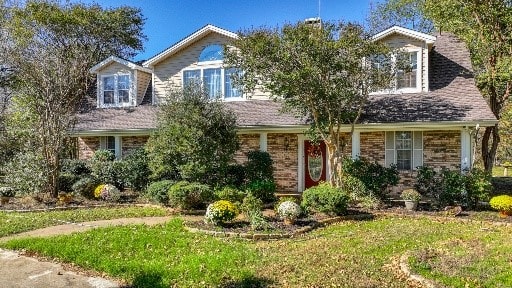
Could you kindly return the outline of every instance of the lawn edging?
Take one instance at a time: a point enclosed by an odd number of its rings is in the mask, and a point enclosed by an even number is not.
[[[209,235],[216,237],[225,238],[237,238],[256,241],[263,240],[277,240],[297,237],[309,232],[315,229],[343,221],[352,220],[362,220],[373,219],[374,216],[371,214],[356,214],[354,215],[338,216],[324,219],[320,220],[312,225],[305,226],[298,229],[291,233],[244,233],[224,231],[220,231],[201,229],[197,228],[189,227],[184,224],[184,229],[192,233],[201,233]]]
[[[400,272],[410,281],[421,284],[423,287],[430,288],[436,288],[437,286],[434,282],[418,274],[416,274],[412,273],[408,263],[408,260],[410,256],[411,251],[408,251],[401,255],[399,262]]]

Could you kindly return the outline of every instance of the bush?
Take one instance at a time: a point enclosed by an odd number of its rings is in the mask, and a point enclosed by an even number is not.
[[[72,186],[72,191],[77,194],[85,197],[90,199],[94,198],[94,191],[97,185],[97,181],[94,179],[90,177],[84,177],[75,182]]]
[[[119,189],[124,189],[124,179],[125,165],[123,161],[119,161],[115,160],[115,156],[111,151],[105,150],[97,150],[91,159],[91,175],[99,181],[97,182],[115,185]]]
[[[73,184],[80,178],[77,175],[65,172],[61,172],[59,175],[58,182],[58,187],[59,191],[67,192],[68,193],[73,191]]]
[[[229,201],[225,200],[220,200],[208,205],[205,216],[205,223],[211,223],[215,225],[219,225],[223,224],[232,220],[237,216],[238,212],[234,204]]]
[[[269,153],[262,151],[256,150],[254,151],[249,151],[247,154],[248,161],[245,164],[245,168],[246,178],[249,183],[256,181],[263,181],[267,180],[273,182],[273,162]]]
[[[498,196],[492,197],[489,203],[492,208],[497,210],[501,212],[512,213],[512,196],[506,195],[502,195]]]
[[[97,186],[94,192],[94,194],[96,198],[100,198],[105,201],[112,202],[119,202],[121,195],[120,190],[116,187],[114,185],[108,184],[104,184]]]
[[[61,172],[64,173],[68,173],[77,176],[87,175],[91,173],[90,167],[88,165],[87,161],[78,159],[65,159],[62,161]]]
[[[229,186],[228,186],[223,187],[223,188],[215,190],[215,195],[217,199],[222,200],[227,200],[236,204],[237,203],[241,204],[243,200],[246,195],[245,193],[233,187]]]
[[[328,183],[322,183],[317,186],[306,189],[303,193],[302,206],[310,212],[321,212],[329,214],[340,215],[346,213],[349,197],[346,192],[339,188],[333,187]]]
[[[433,168],[426,166],[421,166],[417,168],[417,175],[414,187],[420,194],[435,197],[433,198],[438,198],[437,195],[440,194],[441,186],[441,181],[438,176],[436,172]]]
[[[263,202],[259,199],[254,196],[249,194],[243,200],[241,207],[242,212],[246,218],[250,221],[251,229],[256,230],[262,230],[268,228],[268,223],[264,217],[262,211]]]
[[[161,204],[168,204],[169,200],[169,196],[168,195],[170,187],[176,183],[175,181],[169,180],[162,180],[160,181],[154,182],[149,185],[146,191],[146,196],[147,196],[154,201],[155,201]]]
[[[491,174],[483,170],[479,169],[472,169],[466,176],[466,188],[469,195],[469,201],[470,206],[476,206],[479,201],[489,201],[490,196],[493,191],[492,178]]]
[[[407,189],[401,192],[401,198],[407,201],[419,201],[421,198],[421,194],[417,191],[414,189]]]
[[[220,181],[221,184],[230,186],[234,186],[238,188],[242,187],[244,185],[246,176],[245,167],[244,165],[237,164],[227,165],[224,178]]]
[[[246,186],[246,190],[251,194],[257,198],[263,201],[263,203],[271,203],[275,201],[276,199],[275,193],[276,189],[276,185],[274,181],[270,180],[258,180],[251,182]]]
[[[41,192],[48,183],[48,178],[49,172],[47,168],[47,165],[41,155],[35,151],[26,151],[16,154],[3,169],[5,172],[5,184],[15,189],[18,195],[35,194]]]
[[[299,205],[293,201],[283,201],[278,207],[278,215],[283,219],[290,219],[294,220],[298,218],[301,214],[301,209]]]
[[[369,194],[364,196],[375,196],[383,200],[386,198],[386,190],[388,186],[392,186],[398,184],[399,178],[399,174],[395,164],[388,168],[387,168],[375,162],[371,162],[364,158],[355,159],[345,158],[342,167],[344,173],[357,178],[364,184]]]
[[[151,173],[148,166],[148,160],[146,152],[143,148],[138,148],[133,151],[129,154],[123,159],[124,165],[123,169],[122,178],[126,184],[136,191],[142,191],[146,189],[148,184],[148,179]]]
[[[13,188],[9,187],[0,187],[0,196],[5,197],[14,197],[16,193],[16,192]]]
[[[180,208],[185,210],[196,209],[204,209],[208,203],[209,203],[213,200],[215,196],[211,188],[207,185],[195,182],[180,181],[170,187],[169,192],[169,204],[171,207]]]

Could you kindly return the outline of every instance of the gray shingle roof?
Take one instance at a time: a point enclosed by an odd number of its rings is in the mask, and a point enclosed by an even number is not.
[[[430,63],[429,92],[399,94],[373,95],[360,120],[362,124],[377,123],[427,122],[466,121],[478,122],[485,121],[497,121],[475,85],[468,51],[463,43],[453,36],[447,33],[438,36],[430,55]],[[156,127],[156,116],[158,108],[147,104],[127,109],[91,109],[78,115],[78,121],[74,131],[81,132],[103,130],[120,130],[151,129]],[[304,120],[289,114],[280,113],[281,104],[267,100],[252,100],[227,102],[227,106],[235,111],[238,117],[238,125],[242,127],[269,126],[284,127],[307,124]]]

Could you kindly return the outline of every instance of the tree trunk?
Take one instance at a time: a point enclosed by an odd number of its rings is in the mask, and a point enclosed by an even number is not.
[[[492,172],[492,170],[494,163],[498,146],[500,139],[498,128],[498,123],[494,126],[490,127],[486,127],[482,139],[482,157],[484,165],[485,171]]]

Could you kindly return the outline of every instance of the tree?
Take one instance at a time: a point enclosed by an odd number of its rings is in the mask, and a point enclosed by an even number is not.
[[[236,130],[236,118],[234,113],[226,108],[221,101],[208,99],[208,93],[196,85],[190,85],[181,90],[172,91],[167,95],[166,102],[160,106],[157,128],[150,137],[146,145],[146,150],[148,154],[149,164],[154,179],[163,179],[197,181],[205,183],[212,183],[220,177],[228,166],[239,146]]]
[[[370,5],[370,12],[367,18],[370,32],[374,34],[381,32],[390,27],[395,25],[426,33],[432,32],[434,28],[433,22],[424,16],[422,8],[423,2],[416,0],[388,0],[384,2],[377,2],[376,6]]]
[[[473,67],[476,77],[476,84],[488,103],[496,118],[500,120],[510,96],[512,85],[512,1],[508,0],[441,0],[437,1],[429,0],[402,0],[402,3],[413,2],[419,13],[432,20],[438,31],[448,31],[453,33],[465,42],[470,52]],[[481,154],[486,171],[491,171],[493,166],[500,139],[499,124],[491,127],[486,127],[482,137]],[[390,8],[398,1],[388,0],[384,5]]]
[[[398,68],[391,61],[393,52],[384,44],[373,41],[361,26],[353,24],[333,23],[324,23],[317,25],[299,23],[295,25],[284,25],[282,29],[259,28],[240,33],[240,37],[232,43],[234,49],[226,49],[226,65],[240,68],[243,72],[238,79],[234,79],[235,83],[242,85],[245,91],[253,91],[257,88],[269,91],[274,99],[282,102],[284,111],[294,111],[298,116],[310,118],[311,122],[311,133],[325,142],[329,150],[329,159],[332,171],[330,180],[333,185],[341,185],[340,161],[342,156],[343,139],[342,134],[346,125],[350,125],[352,133],[368,99],[369,93],[389,88],[394,76],[393,67]]]
[[[7,40],[0,50],[5,56],[1,58],[7,67],[14,69],[16,78],[16,85],[12,87],[13,99],[17,104],[12,108],[23,114],[29,114],[33,124],[28,137],[33,141],[29,150],[40,155],[43,160],[46,180],[42,189],[56,197],[57,194],[60,157],[66,139],[74,124],[74,118],[81,99],[86,95],[95,79],[87,70],[96,63],[111,55],[128,58],[134,55],[137,51],[142,49],[142,41],[145,36],[141,33],[144,20],[139,9],[126,7],[102,9],[99,5],[73,4],[69,3],[61,4],[57,1],[31,0],[22,5],[13,5],[6,8],[6,19],[1,30],[5,31]]]

